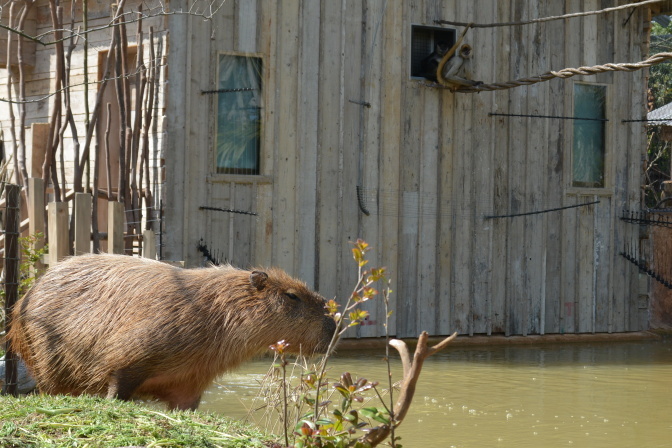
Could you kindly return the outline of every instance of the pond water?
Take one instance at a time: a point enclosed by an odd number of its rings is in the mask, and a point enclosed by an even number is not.
[[[582,343],[563,345],[450,348],[426,360],[411,409],[398,431],[405,447],[443,448],[450,447],[609,447],[672,447],[672,340],[628,343]],[[267,358],[251,362],[236,372],[221,378],[204,396],[200,409],[217,412],[237,418],[247,418],[249,408],[258,406],[260,385],[273,360]],[[330,365],[332,378],[345,371],[384,383],[387,371],[382,352],[348,352],[339,354]],[[257,411],[248,419],[264,426],[263,411]],[[401,368],[398,358],[393,360],[393,377],[400,380]]]

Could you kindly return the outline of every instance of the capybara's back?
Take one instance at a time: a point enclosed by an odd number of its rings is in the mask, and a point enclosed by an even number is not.
[[[132,396],[151,396],[166,401],[171,408],[196,409],[202,393],[216,376],[233,368],[279,340],[285,339],[293,350],[308,354],[325,351],[335,330],[335,321],[325,313],[324,299],[301,282],[278,269],[247,271],[228,266],[196,269],[181,269],[156,261],[125,256],[100,254],[72,257],[50,268],[15,306],[9,339],[26,363],[42,392],[75,394],[88,393],[128,399]]]

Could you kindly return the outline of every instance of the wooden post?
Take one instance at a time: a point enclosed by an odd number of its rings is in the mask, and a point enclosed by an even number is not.
[[[46,235],[45,232],[45,205],[44,186],[42,178],[28,178],[28,184],[30,193],[29,198],[28,210],[29,222],[29,235],[34,237],[37,233],[41,233],[43,237],[34,241],[32,248],[33,251],[38,251],[44,247]],[[35,262],[35,277],[39,276],[47,267],[41,261]]]
[[[108,204],[108,253],[123,254],[124,252],[124,203],[111,201]]]
[[[49,224],[48,228],[49,238],[49,261],[50,265],[54,265],[61,260],[70,254],[69,247],[69,224],[68,207],[67,203],[61,202],[52,202],[48,204],[48,216]]]
[[[156,249],[156,242],[155,235],[154,231],[150,230],[146,230],[143,232],[142,247],[142,256],[145,258],[156,259],[157,252]]]
[[[75,217],[75,242],[74,255],[79,255],[89,253],[91,252],[91,229],[92,213],[91,215],[92,202],[91,195],[87,193],[75,193],[75,207],[74,211]]]
[[[6,212],[4,249],[5,253],[5,322],[7,332],[11,326],[11,311],[18,298],[19,271],[20,257],[19,247],[20,221],[19,207],[21,186],[8,184],[5,188],[6,192]],[[6,345],[5,366],[5,380],[4,393],[18,396],[18,381],[16,357],[10,343]]]
[[[42,166],[45,156],[45,151],[48,144],[49,127],[49,123],[31,123],[31,132],[32,140],[30,150],[31,158],[29,175],[32,177],[37,177],[39,176],[42,181]],[[36,190],[30,189],[31,194]]]

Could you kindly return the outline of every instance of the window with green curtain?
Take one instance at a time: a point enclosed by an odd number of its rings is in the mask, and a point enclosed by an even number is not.
[[[572,174],[572,186],[584,188],[605,188],[605,152],[606,86],[574,83],[574,117],[583,118],[574,120],[573,133]]]
[[[262,91],[261,78],[262,61],[260,57],[231,55],[219,55],[218,87],[216,155],[216,167],[218,173],[239,174],[259,174],[262,101]]]

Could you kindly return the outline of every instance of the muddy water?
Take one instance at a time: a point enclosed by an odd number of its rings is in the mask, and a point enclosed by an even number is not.
[[[468,348],[455,348],[428,359],[423,370],[411,410],[399,430],[404,447],[413,447],[591,447],[672,447],[672,341],[607,344],[576,344],[560,346]],[[242,419],[248,414],[247,409],[255,405],[254,399],[271,359],[255,361],[236,373],[223,378],[205,394],[201,408]],[[333,373],[346,371],[383,382],[386,368],[380,353],[362,353],[343,353],[331,364]],[[395,378],[399,378],[400,364],[395,360]]]

